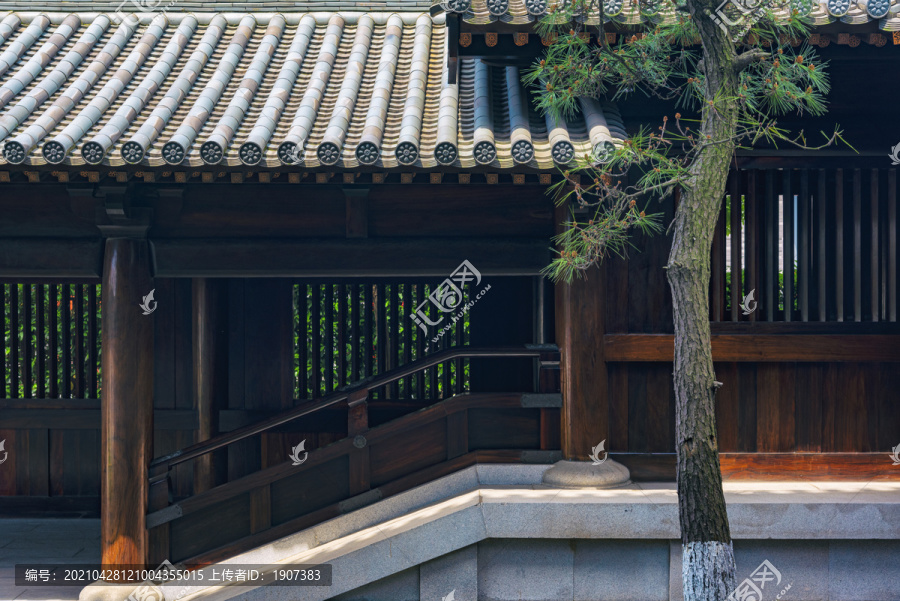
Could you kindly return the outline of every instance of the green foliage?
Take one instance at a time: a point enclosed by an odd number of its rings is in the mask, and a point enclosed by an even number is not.
[[[51,300],[50,285],[14,284],[0,284],[0,323],[2,327],[2,345],[0,355],[4,363],[4,379],[0,383],[0,396],[11,398],[37,397],[41,388],[47,397],[54,383],[62,395],[67,381],[72,396],[77,396],[76,383],[76,372],[80,367],[85,381],[93,370],[96,374],[99,395],[101,378],[100,311],[100,285],[95,285],[98,312],[91,314],[89,299],[89,285],[57,286],[57,297]],[[91,365],[89,348],[94,346],[96,362]],[[75,300],[80,291],[82,296],[80,306]],[[25,381],[26,371],[32,375],[29,383]],[[26,303],[26,288],[30,293],[30,303]],[[55,331],[52,326],[51,314],[55,314]],[[78,354],[80,332],[82,355]],[[54,373],[50,368],[54,363],[57,367]],[[95,337],[90,338],[92,324]],[[38,369],[43,361],[43,373]],[[13,373],[17,382],[13,387]],[[31,355],[26,364],[26,354]],[[69,356],[69,365],[64,361]]]
[[[646,25],[640,35],[618,34],[615,46],[607,43],[603,3],[596,0],[574,0],[559,4],[536,26],[543,37],[552,39],[543,58],[524,73],[523,81],[533,87],[537,107],[555,118],[570,118],[580,110],[579,97],[625,100],[637,94],[672,101],[679,110],[692,111],[691,116],[662,116],[658,125],[643,124],[640,130],[601,159],[594,154],[580,158],[565,171],[565,179],[551,189],[558,201],[593,212],[587,222],[571,219],[567,231],[556,237],[558,255],[544,273],[555,280],[568,281],[612,253],[622,254],[631,231],[660,232],[660,215],[636,210],[654,198],[662,200],[678,189],[692,189],[705,158],[718,147],[728,152],[765,142],[776,146],[782,143],[808,148],[804,132],[793,135],[777,126],[777,116],[789,113],[820,115],[826,111],[825,96],[830,88],[825,62],[806,44],[794,49],[789,41],[808,36],[809,24],[795,10],[778,19],[771,10],[761,11],[761,19],[738,32],[739,42],[735,43],[710,20],[709,11],[716,5],[702,0],[660,0],[659,14],[675,15]],[[843,140],[838,128],[818,148]],[[590,28],[583,16],[597,16],[601,25]],[[722,65],[723,72],[708,73],[708,64]]]
[[[417,327],[409,316],[415,309],[414,300],[422,301],[431,290],[423,284],[385,284],[383,298],[379,298],[379,287],[371,284],[360,285],[361,292],[366,286],[371,286],[371,304],[367,307],[365,295],[353,298],[348,285],[294,285],[294,368],[299,398],[317,397],[330,377],[332,389],[339,389],[342,381],[352,383],[423,357],[446,346],[452,346],[459,337],[467,345],[470,332],[469,314],[465,313],[440,340],[433,342],[443,325],[430,327],[427,334]],[[469,390],[469,360],[462,360],[458,374],[453,362],[440,363],[433,369],[399,381],[393,395],[403,398],[418,398],[420,383],[425,398],[446,398],[455,389]],[[332,286],[332,312],[334,319],[329,321],[325,288]],[[360,319],[354,331],[351,315],[354,303]],[[313,374],[313,351],[318,353],[319,374]],[[358,351],[358,373],[353,373],[353,354]],[[314,331],[319,333],[320,344],[313,350]],[[341,294],[347,311],[341,321]],[[446,372],[450,390],[444,390],[443,383]],[[318,323],[315,318],[314,303],[318,299]],[[371,336],[365,325],[365,319],[369,319]],[[377,398],[385,393],[377,390],[373,395]],[[319,287],[319,294],[314,296],[314,287]],[[352,338],[355,330],[360,340]],[[397,306],[392,308],[395,296]]]

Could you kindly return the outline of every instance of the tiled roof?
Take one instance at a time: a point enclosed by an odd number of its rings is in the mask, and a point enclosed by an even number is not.
[[[855,2],[848,0],[791,0],[790,7],[797,10],[800,15],[809,17],[816,27],[840,21],[849,24],[860,24],[875,21],[880,29],[888,31],[900,31],[900,0],[862,0]],[[529,25],[546,13],[549,6],[566,0],[433,0],[433,6],[462,14],[465,22],[474,25],[488,25],[499,22],[514,25]],[[674,12],[658,0],[604,0],[604,11],[608,20],[624,24],[636,24],[642,22],[658,22],[674,19]],[[588,24],[597,25],[599,16],[595,13],[587,19]],[[788,7],[775,12],[787,17]]]
[[[340,11],[363,12],[399,11],[412,12],[427,12],[433,4],[432,0],[124,0],[51,0],[41,0],[39,4],[43,10],[54,12],[100,12],[113,13],[120,10],[128,11],[144,9],[149,12],[163,10],[170,13],[187,12],[271,12],[275,11],[288,12],[335,12]],[[16,11],[35,10],[36,0],[0,0],[0,10]]]
[[[5,162],[30,165],[141,165],[144,169],[171,165],[274,168],[299,165],[305,168],[435,168],[446,164],[466,169],[478,165],[543,169],[624,140],[625,131],[617,110],[612,104],[583,99],[580,113],[568,123],[551,123],[534,110],[517,68],[461,58],[459,83],[448,83],[447,36],[443,15],[412,13],[157,14],[115,23],[108,14],[13,13],[0,20],[0,138]]]

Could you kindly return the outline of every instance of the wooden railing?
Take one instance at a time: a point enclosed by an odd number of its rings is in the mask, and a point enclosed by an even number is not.
[[[150,466],[150,505],[146,523],[151,534],[151,560],[212,560],[259,544],[469,465],[477,460],[522,461],[524,453],[545,449],[549,460],[556,443],[545,444],[542,407],[560,407],[560,395],[517,393],[461,394],[370,430],[368,424],[369,392],[428,369],[437,364],[461,358],[535,358],[539,366],[554,367],[559,361],[554,344],[503,348],[454,347],[362,381],[259,422],[210,439],[154,460]],[[285,461],[172,504],[168,483],[173,466],[209,455],[239,441],[269,431],[297,419],[345,402],[347,407],[347,438],[310,452],[298,466]],[[502,420],[517,427],[507,428],[508,445],[504,447]],[[306,493],[312,486],[318,491],[314,499]],[[470,419],[469,410],[479,412],[476,419]],[[211,537],[207,533],[216,524],[217,533]],[[207,530],[203,537],[193,535]]]
[[[44,283],[0,281],[0,398],[99,398],[100,346],[100,285],[93,283]]]
[[[710,317],[713,322],[763,321],[802,322],[896,322],[898,309],[897,266],[897,169],[732,169],[718,221],[712,249]],[[745,314],[740,307],[743,298],[753,290],[758,309]]]

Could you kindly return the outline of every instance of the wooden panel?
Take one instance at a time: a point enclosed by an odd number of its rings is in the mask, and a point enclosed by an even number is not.
[[[627,432],[628,440],[627,452],[642,453],[649,452],[648,429],[648,416],[647,405],[648,401],[647,386],[648,365],[640,363],[628,365],[627,391],[628,407],[628,428]]]
[[[540,449],[540,414],[538,409],[504,409],[469,409],[468,415],[469,450],[489,449]],[[590,447],[583,452],[588,455]]]
[[[738,437],[738,446],[737,451],[744,452],[757,452],[757,400],[758,364],[752,363],[737,363],[739,392]]]
[[[606,448],[625,449],[631,449],[631,444],[629,433],[629,400],[628,393],[630,364],[622,363],[609,363],[608,367],[609,387],[609,443]]]
[[[393,437],[370,445],[370,455],[372,470],[371,479],[374,487],[418,470],[445,461],[447,453],[446,424],[442,421],[435,421],[405,432],[400,437]],[[472,420],[470,411],[470,434],[472,430]]]
[[[794,365],[770,364],[760,364],[757,368],[757,449],[762,452],[785,452],[794,450],[795,440],[795,372]]]
[[[738,441],[740,405],[740,391],[738,377],[738,365],[735,361],[728,363],[718,363],[714,365],[716,379],[724,384],[717,390],[715,399],[716,413],[716,421],[719,451],[739,451]]]
[[[675,398],[671,367],[666,365],[648,365],[647,380],[647,436],[649,452],[668,452],[675,448]]]
[[[251,525],[251,505],[250,494],[244,494],[221,502],[212,507],[208,511],[198,512],[179,518],[170,524],[171,555],[170,561],[177,562],[233,541],[249,534]]]
[[[271,500],[272,504],[271,515],[272,524],[276,525],[328,506],[349,497],[350,493],[348,486],[348,458],[344,456],[320,465],[298,471],[296,475],[289,476],[271,484]]]
[[[792,183],[792,171],[785,168],[782,172],[782,217],[783,227],[782,231],[783,239],[782,251],[783,263],[783,321],[788,322],[792,321],[794,312],[794,276],[795,272],[794,259],[794,213],[795,204]]]
[[[796,374],[796,444],[794,450],[802,452],[821,452],[823,448],[822,441],[823,421],[824,415],[823,410],[825,375],[827,366],[823,364],[808,364],[798,363],[793,366]],[[853,449],[859,451],[864,449]]]
[[[834,391],[834,446],[831,450],[842,452],[874,450],[869,443],[868,428],[868,415],[866,399],[868,383],[864,369],[858,364],[849,363],[833,367],[836,373],[835,380],[837,387]]]
[[[447,416],[447,459],[449,460],[465,454],[469,452],[468,411],[461,411]],[[541,424],[543,428],[544,423],[542,419]]]
[[[827,361],[876,361],[893,362],[900,361],[900,337],[871,335],[849,336],[827,335],[712,335],[711,340],[714,361],[767,362],[800,361],[804,362]],[[674,336],[666,334],[609,334],[603,337],[607,361],[674,361]]]

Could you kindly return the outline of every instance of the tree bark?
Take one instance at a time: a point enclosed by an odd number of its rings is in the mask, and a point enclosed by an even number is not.
[[[691,166],[691,177],[684,187],[675,216],[673,240],[667,268],[667,277],[672,291],[675,335],[674,385],[676,397],[677,481],[683,552],[684,601],[722,601],[729,595],[735,585],[735,567],[719,462],[715,416],[715,397],[717,386],[711,353],[708,305],[711,245],[735,146],[732,140],[737,127],[739,108],[736,101],[738,89],[734,45],[704,11],[716,8],[698,0],[690,0],[689,9],[701,33],[707,102],[702,107],[700,140],[725,141],[702,148]]]

